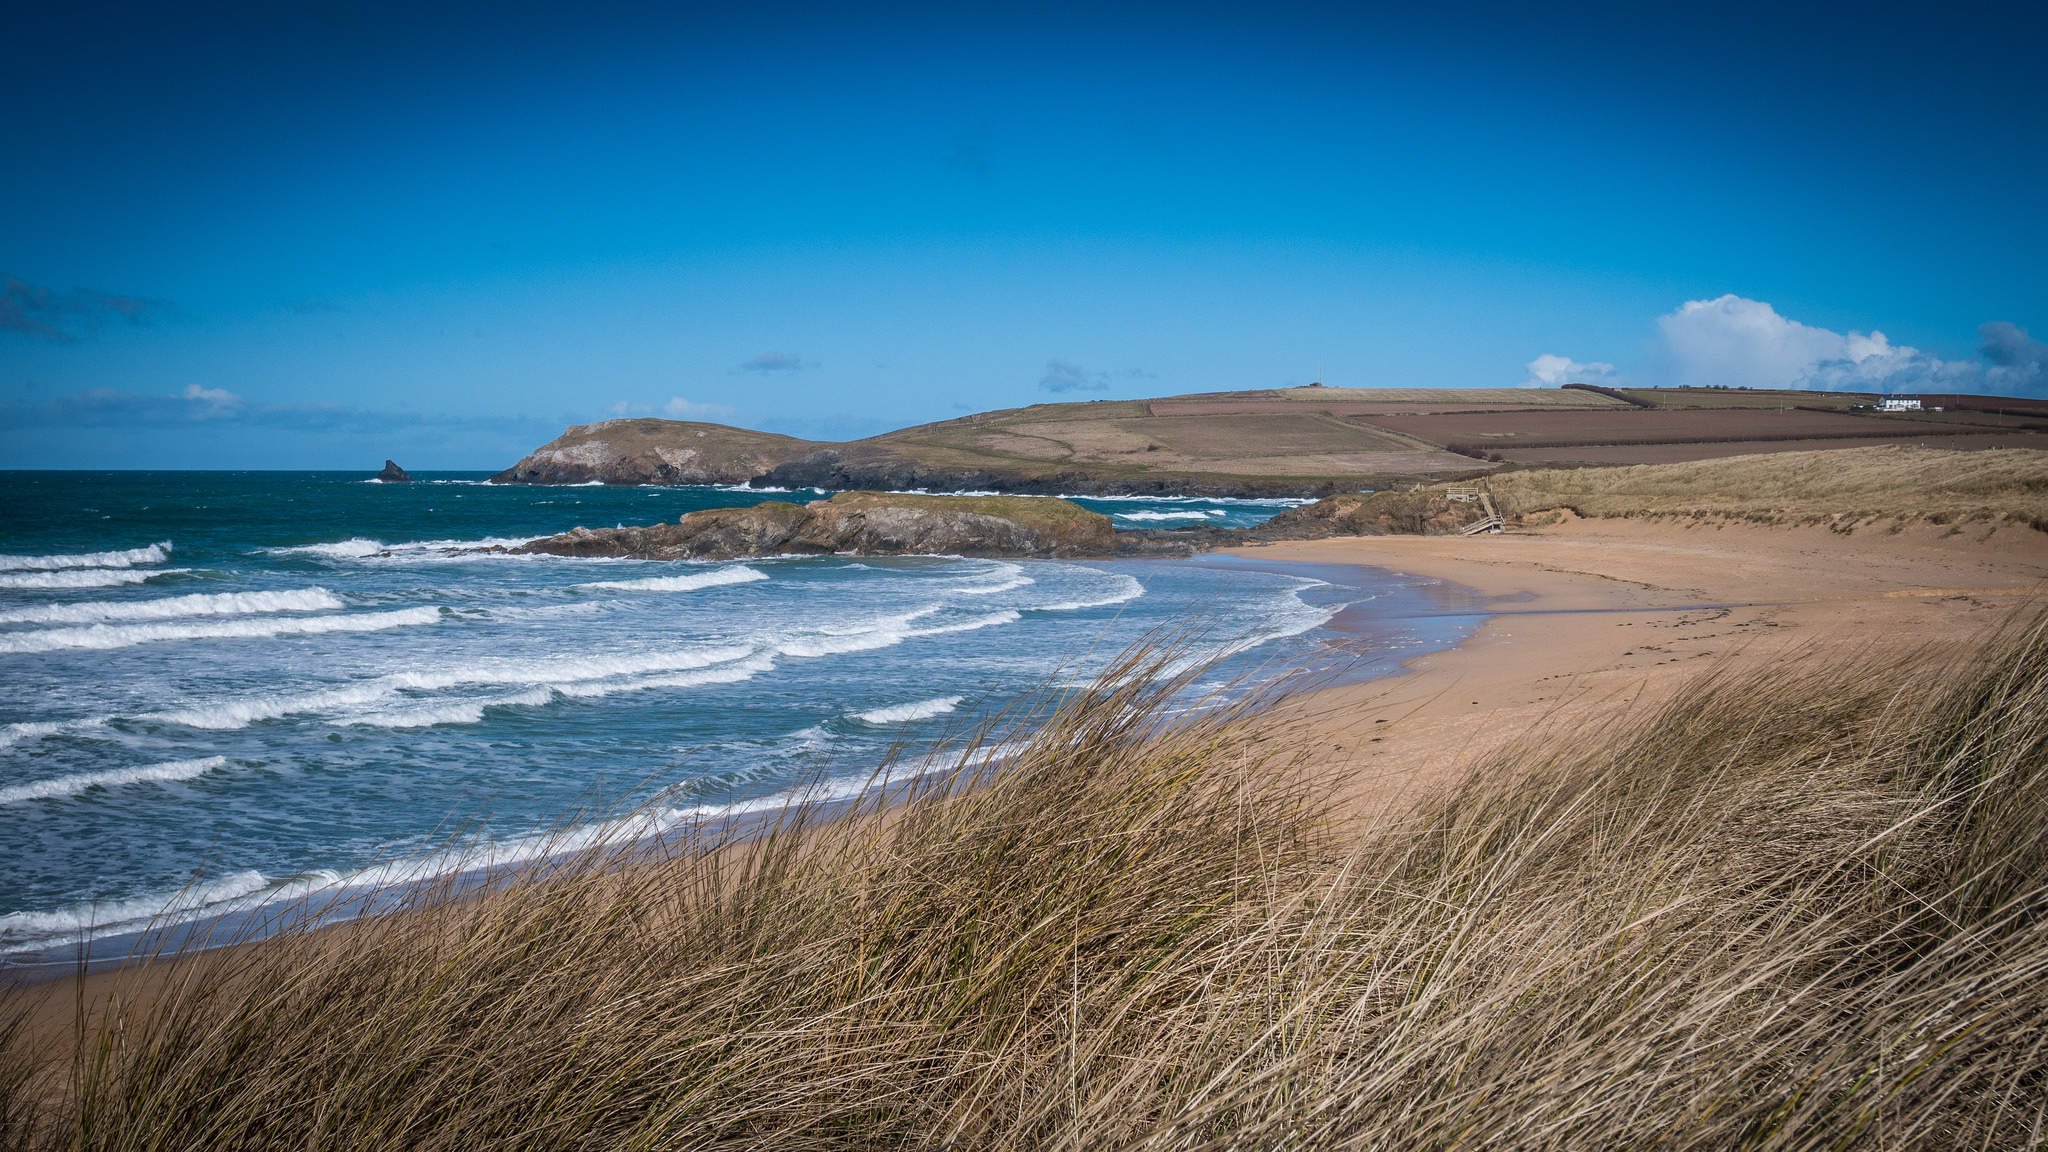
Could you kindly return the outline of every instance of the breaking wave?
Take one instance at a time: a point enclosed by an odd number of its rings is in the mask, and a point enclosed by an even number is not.
[[[265,548],[257,550],[265,554],[281,556],[297,555],[313,556],[329,560],[437,560],[459,557],[471,558],[467,554],[503,555],[487,552],[491,548],[510,549],[544,537],[535,536],[522,538],[488,537],[471,540],[437,540],[386,544],[377,540],[359,537],[339,542]]]
[[[190,573],[192,569],[175,568],[144,571],[113,569],[98,569],[36,572],[23,574],[0,574],[0,589],[78,589],[139,584],[159,576]]]
[[[96,625],[0,635],[0,653],[31,653],[65,649],[112,649],[157,641],[226,638],[269,638],[287,635],[374,631],[397,627],[430,624],[442,619],[439,608],[423,607],[386,612],[264,620],[231,620],[201,624],[178,624]]]
[[[925,719],[952,712],[965,697],[958,695],[935,698],[913,703],[880,708],[853,714],[853,718],[870,724],[880,725]]]
[[[196,778],[226,765],[228,761],[222,755],[197,759],[167,762],[148,766],[69,775],[0,789],[0,806],[38,799],[72,796],[93,788],[111,788],[137,783],[182,781]]]
[[[1112,514],[1118,519],[1137,521],[1203,520],[1214,517],[1222,517],[1228,514],[1220,509],[1166,512],[1153,511],[1119,512]]]
[[[173,546],[170,541],[163,542],[134,549],[89,553],[34,556],[16,555],[0,555],[0,571],[47,570],[90,568],[127,568],[137,565],[164,563]]]
[[[1035,611],[1072,611],[1113,605],[1127,602],[1146,595],[1144,585],[1135,578],[1127,574],[1117,573],[1118,586],[1114,590],[1099,598],[1030,606]]]
[[[235,615],[293,611],[337,610],[348,607],[345,602],[324,588],[315,588],[295,591],[198,594],[145,601],[54,605],[0,614],[0,623],[80,623],[98,620],[134,620],[213,615]]]
[[[576,585],[577,588],[629,591],[678,592],[755,582],[770,579],[765,573],[743,566],[716,569],[685,575],[618,581],[596,582]]]

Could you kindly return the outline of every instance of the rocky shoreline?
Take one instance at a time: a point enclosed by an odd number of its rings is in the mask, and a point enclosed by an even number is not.
[[[749,507],[697,510],[672,523],[609,529],[578,528],[511,549],[514,553],[658,560],[701,559],[719,560],[778,555],[831,554],[880,555],[939,554],[1008,558],[1104,558],[1142,556],[1183,557],[1218,548],[1346,536],[1454,534],[1482,516],[1477,504],[1453,502],[1441,492],[1340,494],[1280,514],[1251,528],[1116,529],[1108,517],[1063,500],[1017,496],[931,496],[877,492],[844,492],[802,505],[772,500]]]

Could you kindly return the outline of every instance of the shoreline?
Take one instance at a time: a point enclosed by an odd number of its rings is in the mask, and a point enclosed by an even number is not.
[[[1275,568],[1314,565],[1364,566],[1422,580],[1447,582],[1456,592],[1437,618],[1481,619],[1460,641],[1404,659],[1398,671],[1319,686],[1279,705],[1296,711],[1315,749],[1310,765],[1345,777],[1339,802],[1359,819],[1400,811],[1512,744],[1569,725],[1594,728],[1648,717],[1679,688],[1708,671],[1734,676],[1821,653],[1835,659],[1879,658],[1963,644],[2048,595],[2048,533],[2013,527],[1963,539],[1928,528],[1844,536],[1818,527],[1762,527],[1741,522],[1573,520],[1544,529],[1474,537],[1350,537],[1276,544],[1204,554]],[[70,991],[95,1001],[124,978],[155,982],[186,962],[259,941],[205,947],[132,964],[110,957],[74,986],[75,965],[56,964],[34,983],[16,982],[5,994],[48,1001],[36,1027],[70,1027]],[[1335,618],[1321,627],[1344,634]]]
[[[1627,723],[1653,714],[1677,689],[1707,672],[1733,677],[1819,654],[1838,661],[1880,660],[1959,646],[2048,597],[2048,533],[2017,526],[1959,535],[1930,525],[1844,534],[1813,526],[1759,526],[1744,521],[1569,518],[1547,527],[1492,535],[1347,537],[1229,549],[1230,554],[1280,561],[1362,564],[1463,585],[1484,597],[1484,621],[1456,647],[1404,661],[1405,674],[1316,690],[1295,705],[1319,730],[1320,764],[1352,776],[1345,793],[1358,813],[1382,811],[1455,781],[1467,769],[1521,739],[1561,727]]]
[[[48,944],[0,955],[0,985],[32,988],[64,982],[84,967],[94,979],[134,967],[148,968],[249,945],[292,931],[319,931],[329,926],[388,914],[413,889],[447,883],[463,894],[485,891],[536,862],[472,865],[397,881],[350,882],[348,878],[330,887],[197,914],[148,928],[126,928],[83,942]],[[1307,630],[1310,639],[1327,632],[1335,638],[1366,632],[1380,639],[1442,652],[1465,639],[1472,627],[1461,623],[1470,613],[1450,609],[1482,602],[1475,593],[1434,579],[1365,575],[1357,565],[1259,559],[1243,562],[1217,552],[1187,557],[1123,558],[1110,563],[1149,581],[1143,570],[1154,566],[1186,566],[1276,574],[1324,583],[1317,597],[1356,596],[1333,617]],[[735,800],[732,811],[708,812],[677,830],[652,833],[658,839],[716,826],[741,829],[773,821],[783,809],[763,802],[796,797],[778,795]],[[1343,659],[1344,669],[1317,671],[1317,683],[1330,685],[1362,683],[1402,672],[1383,657],[1379,660]],[[832,786],[861,776],[840,774],[822,784],[810,806],[829,817],[860,799]],[[1368,605],[1399,596],[1403,608],[1377,627]],[[893,781],[897,787],[950,771],[940,768]],[[1104,561],[1079,558],[1047,562],[1094,566]],[[574,848],[536,858],[540,862],[574,856]],[[1323,648],[1342,651],[1350,645],[1324,640]],[[1401,587],[1386,588],[1389,578]]]

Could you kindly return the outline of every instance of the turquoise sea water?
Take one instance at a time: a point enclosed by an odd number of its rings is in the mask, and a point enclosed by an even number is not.
[[[1328,658],[1342,611],[1352,675],[1389,671],[1419,651],[1453,643],[1474,621],[1431,617],[1443,591],[1429,582],[1366,570],[1313,574],[1229,561],[1081,562],[825,557],[686,563],[522,557],[454,551],[592,526],[653,523],[699,508],[816,496],[715,488],[497,487],[476,474],[427,474],[418,485],[376,485],[360,473],[13,473],[0,473],[0,955],[28,955],[93,934],[128,933],[170,906],[172,919],[232,911],[288,895],[454,866],[466,850],[515,860],[572,809],[592,828],[650,798],[658,821],[774,803],[810,772],[854,788],[889,747],[984,717],[1051,678],[1077,683],[1130,640],[1195,612],[1209,628],[1218,682],[1252,667]],[[1082,501],[1133,526],[1257,523],[1281,504],[1158,499]]]

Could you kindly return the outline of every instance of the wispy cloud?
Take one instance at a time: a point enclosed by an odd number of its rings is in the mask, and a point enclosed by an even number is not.
[[[1784,317],[1768,303],[1729,294],[1715,299],[1690,301],[1657,319],[1659,338],[1645,367],[1625,376],[1606,363],[1582,363],[1549,353],[1529,362],[1527,387],[1555,386],[1570,381],[1668,386],[1711,386],[1875,392],[2016,392],[2048,389],[2048,347],[2018,326],[2004,320],[1980,326],[1979,360],[1947,360],[1910,346],[1893,344],[1882,331],[1840,333]]]
[[[778,353],[770,352],[760,354],[744,362],[738,366],[741,370],[763,373],[791,373],[803,370],[806,366],[802,356],[795,353]]]
[[[228,389],[205,387],[195,383],[172,395],[145,395],[112,388],[89,389],[38,405],[0,404],[0,424],[11,428],[118,427],[155,428],[192,427],[245,427],[301,432],[387,433],[410,429],[433,429],[514,432],[525,435],[553,426],[554,421],[521,416],[482,417],[367,410],[331,403],[281,405],[255,403]]]
[[[698,403],[676,396],[667,401],[662,407],[663,414],[671,419],[682,420],[724,420],[740,416],[739,410],[729,405],[712,403]]]
[[[1105,372],[1092,372],[1074,363],[1059,359],[1047,360],[1047,371],[1039,382],[1039,387],[1047,392],[1060,393],[1079,391],[1103,391],[1109,388],[1109,374]]]
[[[698,403],[679,396],[673,396],[665,403],[659,406],[622,400],[608,406],[604,411],[615,418],[623,418],[653,416],[657,411],[668,419],[725,422],[730,422],[744,416],[739,410],[729,405],[713,403]]]
[[[113,320],[123,320],[132,325],[146,324],[170,308],[167,302],[134,295],[117,294],[79,288],[63,293],[9,276],[0,281],[0,331],[61,344],[77,343],[86,334]]]

